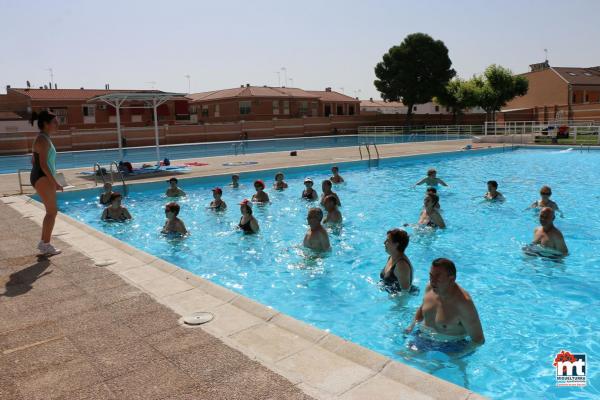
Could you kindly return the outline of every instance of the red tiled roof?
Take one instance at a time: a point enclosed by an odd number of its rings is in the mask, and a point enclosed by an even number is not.
[[[32,100],[80,100],[84,101],[93,97],[111,93],[128,92],[162,92],[157,90],[135,90],[113,89],[109,90],[101,89],[40,89],[12,88],[8,90],[14,91],[29,97]]]
[[[307,92],[317,96],[323,101],[344,102],[358,102],[359,100],[341,93],[333,91],[317,91],[309,90]]]
[[[553,70],[564,79],[571,84],[578,85],[600,85],[600,70],[598,67],[590,68],[582,68],[560,67],[551,67],[552,71]]]
[[[7,111],[0,111],[0,120],[22,120],[23,118],[17,114],[13,112]]]
[[[189,94],[187,97],[193,102],[218,100],[232,98],[267,97],[272,98],[317,98],[319,97],[301,89],[295,88],[263,87],[255,86],[244,87],[197,93]]]

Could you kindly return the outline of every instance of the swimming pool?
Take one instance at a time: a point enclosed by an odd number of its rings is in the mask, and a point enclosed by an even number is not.
[[[129,224],[109,224],[98,221],[102,209],[96,204],[97,191],[87,190],[60,195],[60,210],[106,233],[280,311],[427,372],[493,398],[596,398],[600,393],[600,374],[595,366],[600,356],[599,333],[600,277],[596,271],[600,260],[600,219],[597,212],[600,190],[595,183],[600,162],[600,152],[554,151],[521,149],[508,152],[493,150],[382,160],[379,167],[367,169],[364,163],[341,164],[341,173],[347,182],[335,188],[343,202],[344,228],[330,233],[333,251],[324,257],[309,253],[300,246],[306,227],[306,212],[310,205],[299,199],[304,176],[309,175],[317,182],[329,176],[328,167],[314,167],[288,170],[286,178],[290,187],[284,193],[268,190],[273,204],[253,207],[262,230],[255,236],[244,236],[234,228],[239,220],[238,201],[253,194],[252,180],[259,177],[271,184],[274,172],[242,174],[242,188],[230,189],[224,176],[180,181],[189,196],[181,202],[181,215],[192,235],[184,240],[168,240],[159,234],[163,221],[166,183],[132,185],[126,203],[135,219]],[[457,280],[473,297],[479,312],[487,342],[472,354],[456,359],[437,352],[418,354],[408,349],[403,330],[410,322],[421,301],[432,259],[443,256],[454,260],[458,268]],[[383,243],[387,229],[417,220],[425,188],[410,187],[433,165],[450,187],[441,189],[441,206],[449,229],[437,232],[417,232],[410,228],[411,242],[406,252],[415,267],[415,283],[421,290],[420,295],[396,297],[378,289],[379,273],[387,258]],[[520,248],[531,240],[537,221],[534,212],[523,210],[534,201],[542,184],[549,184],[565,216],[555,222],[564,233],[571,255],[559,262],[524,255]],[[588,354],[588,386],[584,388],[555,387],[554,356],[562,350]],[[481,201],[487,179],[496,179],[508,201],[502,205]],[[223,215],[206,210],[212,196],[210,187],[221,184],[229,209]]]
[[[250,140],[243,142],[214,142],[195,144],[161,146],[161,158],[167,158],[171,160],[228,155],[233,155],[237,152],[254,153],[299,150],[322,148],[355,146],[362,142],[385,144],[442,140],[452,140],[469,139],[470,135],[442,134],[430,134],[426,135],[360,135],[328,136],[305,138]],[[120,160],[119,149],[110,149],[108,150],[58,152],[56,160],[57,169],[84,167],[92,167],[96,162],[106,166],[111,162]],[[31,169],[31,158],[28,154],[17,156],[0,156],[0,174],[15,173],[19,169]],[[123,159],[132,163],[156,161],[156,152],[155,147],[145,147],[125,148]]]

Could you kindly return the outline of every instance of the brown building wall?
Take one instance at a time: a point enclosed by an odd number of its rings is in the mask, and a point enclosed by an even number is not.
[[[355,134],[359,126],[372,125],[385,126],[396,126],[405,124],[405,115],[357,115],[353,116],[342,116],[284,119],[261,121],[248,121],[231,123],[196,125],[170,125],[162,124],[159,128],[160,145],[173,144],[239,140],[242,132],[246,132],[249,139],[285,137],[306,137],[328,135],[337,131],[338,134]],[[118,147],[116,129],[73,129],[59,131],[53,138],[55,145],[59,151],[107,149]],[[31,147],[35,132],[17,132],[3,135],[0,144],[0,154],[23,154],[31,151]],[[154,129],[150,127],[134,127],[128,126],[122,131],[128,146],[154,146]],[[412,126],[447,124],[451,123],[452,115],[414,115]],[[483,114],[464,115],[460,123],[481,125],[486,118]]]
[[[521,75],[528,79],[529,83],[529,88],[528,92],[525,96],[517,97],[506,105],[504,109],[530,108],[544,106],[564,105],[568,104],[569,91],[567,82],[551,69],[547,69],[541,71],[531,72]]]

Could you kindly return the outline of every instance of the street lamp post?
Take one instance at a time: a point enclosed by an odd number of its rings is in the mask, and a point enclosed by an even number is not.
[[[188,84],[188,94],[192,93],[191,92],[191,76],[188,74],[183,76],[186,78],[187,78]]]

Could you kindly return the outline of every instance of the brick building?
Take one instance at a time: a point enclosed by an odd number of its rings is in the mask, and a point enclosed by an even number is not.
[[[527,78],[529,82],[528,94],[516,98],[507,104],[498,116],[502,120],[534,120],[546,122],[553,120],[600,120],[600,66],[587,68],[575,67],[551,67],[547,62],[530,65],[531,71],[520,75]]]
[[[250,121],[259,120],[284,119],[304,117],[319,117],[333,115],[354,115],[359,114],[359,100],[334,91],[328,88],[324,91],[313,91],[294,88],[243,85],[237,88],[190,94],[190,114],[198,116],[194,119],[200,122],[228,122],[244,120]]]
[[[116,112],[114,108],[105,104],[91,104],[86,102],[93,97],[105,94],[122,92],[122,90],[98,89],[47,89],[13,88],[7,87],[7,94],[0,99],[0,105],[4,111],[11,111],[25,118],[29,116],[32,111],[50,110],[57,114],[62,129],[77,128],[110,128],[116,125]],[[159,121],[163,124],[175,123],[175,121],[190,121],[188,106],[187,100],[172,100],[160,106],[157,111]],[[153,114],[151,109],[130,108],[121,110],[121,122],[129,126],[145,126],[153,124]],[[142,89],[135,92],[144,92]]]
[[[400,102],[389,102],[381,100],[375,100],[371,98],[368,100],[361,100],[360,105],[361,112],[384,114],[407,114],[407,106]],[[447,115],[452,114],[451,108],[440,105],[433,101],[427,103],[415,105],[413,107],[413,114],[420,114]],[[470,114],[485,113],[485,111],[479,107],[475,107],[464,111],[465,114]]]

